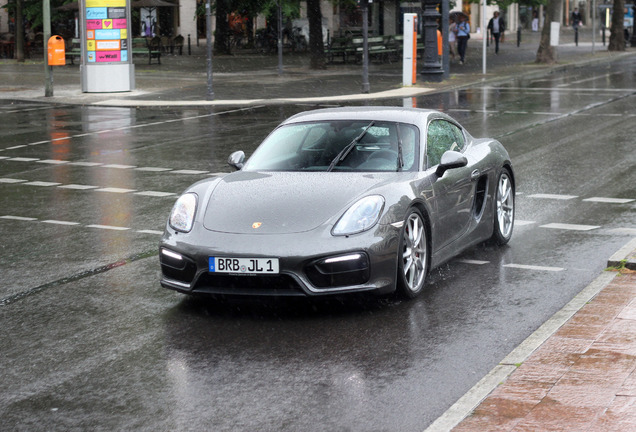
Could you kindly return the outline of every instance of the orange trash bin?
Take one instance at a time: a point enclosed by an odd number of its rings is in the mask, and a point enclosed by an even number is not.
[[[61,36],[55,35],[50,37],[47,44],[48,60],[48,66],[66,65],[65,52],[65,44],[64,40]]]

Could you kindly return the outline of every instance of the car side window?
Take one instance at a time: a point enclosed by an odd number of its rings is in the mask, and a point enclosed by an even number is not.
[[[442,156],[444,152],[451,150],[459,151],[463,150],[465,143],[464,136],[460,128],[453,124],[445,120],[432,120],[428,125],[427,136],[427,167],[429,168],[439,164]]]

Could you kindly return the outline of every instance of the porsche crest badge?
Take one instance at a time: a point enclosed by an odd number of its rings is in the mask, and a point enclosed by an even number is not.
[[[252,224],[252,228],[255,229],[257,229],[261,227],[262,223],[260,222],[255,222]]]

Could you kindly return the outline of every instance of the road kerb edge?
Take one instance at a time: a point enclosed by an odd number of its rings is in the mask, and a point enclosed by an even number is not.
[[[495,389],[511,375],[517,368],[522,363],[540,346],[562,326],[579,310],[592,299],[616,277],[617,272],[603,272],[567,304],[550,318],[508,355],[483,378],[443,414],[430,425],[424,432],[446,432],[451,430],[463,420]]]

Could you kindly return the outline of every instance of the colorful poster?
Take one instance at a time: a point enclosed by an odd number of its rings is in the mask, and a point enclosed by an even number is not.
[[[101,29],[103,30],[95,30],[95,39],[100,40],[107,40],[120,39],[121,37],[120,31],[119,29],[113,30],[105,30]]]
[[[96,61],[99,62],[117,62],[121,61],[120,52],[121,51],[97,51],[96,54]]]
[[[121,49],[119,40],[109,40],[105,41],[101,40],[100,41],[96,41],[96,50],[101,51],[106,51],[119,50]]]
[[[87,8],[86,11],[86,19],[104,19],[108,18],[107,8]]]
[[[129,62],[128,49],[128,43],[129,11],[127,5],[128,0],[85,0],[85,18],[87,61],[93,63]]]
[[[109,7],[126,7],[126,0],[86,0],[86,8]]]

